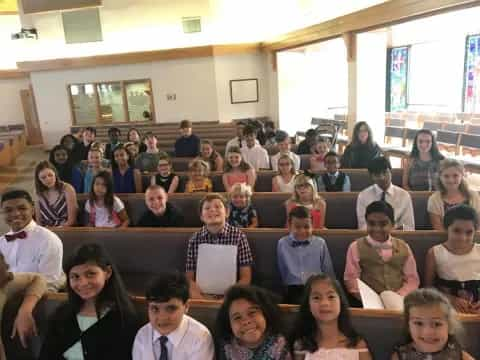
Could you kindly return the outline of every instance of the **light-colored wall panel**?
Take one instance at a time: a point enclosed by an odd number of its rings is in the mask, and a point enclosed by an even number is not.
[[[44,12],[74,9],[78,9],[87,7],[98,6],[102,5],[102,0],[67,0],[69,1],[61,0],[21,0],[22,2],[24,13],[28,14]]]
[[[0,107],[1,111],[0,120],[0,125],[19,124],[24,124],[24,115],[21,102],[20,94],[20,90],[24,89],[28,89],[30,81],[28,77],[24,78],[18,79],[0,79]]]

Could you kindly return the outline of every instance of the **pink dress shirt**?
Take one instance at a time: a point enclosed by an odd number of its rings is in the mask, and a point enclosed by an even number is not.
[[[361,275],[360,261],[357,240],[348,247],[344,277],[345,286],[350,293],[355,294],[359,293],[357,282]],[[404,296],[418,288],[420,282],[414,257],[409,246],[407,244],[408,252],[408,256],[403,268],[403,284],[401,288],[396,291],[399,295]],[[391,237],[382,243],[374,240],[369,236],[367,236],[367,240],[373,247],[377,248],[378,253],[385,262],[388,262],[392,256],[392,244]]]

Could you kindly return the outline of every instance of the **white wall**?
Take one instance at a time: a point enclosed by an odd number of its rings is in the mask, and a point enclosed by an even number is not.
[[[46,145],[50,147],[55,144],[61,136],[67,132],[72,124],[67,85],[75,83],[82,83],[150,78],[152,82],[156,122],[177,122],[186,118],[196,121],[219,121],[228,122],[236,118],[263,116],[268,116],[270,108],[270,75],[267,68],[271,65],[266,54],[240,54],[211,57],[128,65],[111,66],[59,71],[33,72],[31,76],[37,104],[39,119]],[[230,104],[230,95],[229,80],[243,78],[259,78],[259,103]],[[176,101],[167,101],[166,94],[176,94]]]
[[[0,125],[19,124],[24,124],[24,115],[20,95],[20,90],[29,88],[30,80],[26,78],[24,79],[10,79],[0,80],[0,109],[1,113],[0,120]]]
[[[267,116],[269,112],[270,91],[269,78],[267,68],[269,66],[267,54],[242,54],[240,55],[230,55],[218,56],[214,57],[216,80],[219,120],[223,122],[228,122],[238,118],[263,116]],[[231,104],[230,87],[230,80],[245,79],[250,79],[253,78],[258,79],[259,91],[259,102],[237,104]]]
[[[67,88],[67,84],[78,83],[149,78],[152,80],[154,102],[157,122],[174,122],[187,118],[197,121],[218,121],[218,114],[216,88],[213,58],[197,58],[188,60],[168,61],[130,65],[112,66],[60,71],[35,72],[31,74],[32,83],[35,94],[40,124],[44,136],[45,144],[49,147],[57,143],[60,137],[67,132],[72,124]],[[176,101],[166,101],[166,93],[176,93]]]

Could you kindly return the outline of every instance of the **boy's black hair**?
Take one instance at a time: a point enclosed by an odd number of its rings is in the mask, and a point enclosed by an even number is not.
[[[305,134],[306,138],[313,138],[317,136],[317,131],[314,129],[311,129],[307,130]]]
[[[179,299],[185,304],[189,298],[189,283],[184,273],[176,271],[177,272],[166,272],[159,275],[151,282],[146,291],[146,297],[147,301],[160,302],[167,302],[171,299]]]
[[[121,130],[119,128],[115,127],[110,127],[108,130],[108,135],[113,134],[111,133],[117,132],[120,136],[121,134]]]
[[[311,215],[310,210],[303,206],[297,206],[289,212],[288,216],[288,220],[289,224],[291,222],[293,218],[302,219],[306,219],[311,218]]]
[[[479,225],[477,211],[469,205],[461,204],[449,209],[444,216],[443,220],[443,224],[445,229],[452,225],[455,220],[459,220],[472,221],[474,225],[475,230],[477,230]]]
[[[87,127],[83,130],[85,131],[83,132],[88,131],[92,133],[96,136],[96,129],[93,127]]]
[[[245,285],[234,285],[227,290],[224,300],[218,312],[216,320],[216,334],[219,340],[226,342],[230,342],[234,337],[231,326],[229,312],[231,304],[237,300],[244,299],[259,307],[266,321],[266,334],[277,335],[281,332],[281,321],[280,310],[274,296],[266,290],[255,286]]]
[[[25,190],[21,189],[12,189],[2,194],[0,204],[1,206],[6,201],[16,199],[23,199],[27,200],[32,206],[34,204],[33,199],[29,192]]]
[[[252,134],[256,136],[258,131],[257,130],[256,128],[250,125],[248,125],[244,127],[243,131],[243,135],[245,136],[250,135]]]
[[[375,158],[370,161],[368,167],[368,171],[370,175],[375,174],[379,174],[384,173],[388,170],[392,170],[392,167],[389,160],[385,157],[384,156],[380,156]]]
[[[338,159],[339,159],[339,155],[334,151],[330,151],[326,153],[324,157],[325,160],[328,157],[333,156],[337,158]]]
[[[289,138],[289,137],[288,133],[282,130],[278,130],[276,133],[275,137],[275,141],[278,143],[279,142],[285,141],[284,140]]]
[[[365,214],[365,219],[367,219],[368,215],[372,214],[373,213],[382,213],[386,215],[390,220],[392,224],[395,224],[394,210],[392,206],[387,202],[383,201],[374,201],[367,206]]]

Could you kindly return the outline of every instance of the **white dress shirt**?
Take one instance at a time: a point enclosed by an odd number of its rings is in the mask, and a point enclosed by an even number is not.
[[[290,151],[289,151],[288,155],[293,161],[295,168],[295,169],[297,172],[300,168],[300,157],[296,154]],[[280,158],[281,154],[280,152],[272,156],[271,157],[271,164],[272,170],[277,171],[278,171],[278,159]]]
[[[168,360],[188,360],[195,359],[210,360],[214,359],[214,347],[212,337],[208,329],[201,323],[185,314],[182,321],[177,329],[167,335],[168,339],[166,346],[168,350]],[[149,322],[138,331],[133,345],[132,356],[133,360],[159,360],[161,353],[161,347],[159,338],[162,336]]]
[[[19,231],[25,231],[27,235],[25,239],[17,239],[10,242],[6,241],[5,236],[1,236],[0,241],[0,251],[4,256],[7,263],[10,267],[10,271],[14,272],[28,272],[39,273],[45,276],[49,290],[55,291],[62,287],[65,283],[65,277],[62,269],[63,251],[62,243],[59,237],[51,231],[37,224],[32,220],[27,226]],[[14,234],[12,230],[6,234]]]
[[[225,158],[227,155],[230,147],[237,147],[242,148],[240,147],[246,146],[246,141],[244,138],[240,143],[238,136],[228,141],[225,148]],[[255,145],[260,145],[260,144],[256,138],[255,143]]]
[[[403,227],[404,230],[415,230],[415,222],[412,201],[409,193],[405,190],[395,185],[391,184],[389,188],[387,189],[385,199],[394,209],[395,223],[395,227]],[[358,196],[356,209],[358,225],[358,229],[366,229],[366,222],[365,217],[366,207],[371,203],[375,201],[381,200],[383,190],[378,185],[374,184],[360,192]]]
[[[268,153],[266,149],[259,145],[254,145],[251,149],[247,146],[242,147],[241,150],[242,158],[248,163],[257,171],[260,169],[270,169],[270,163]]]

